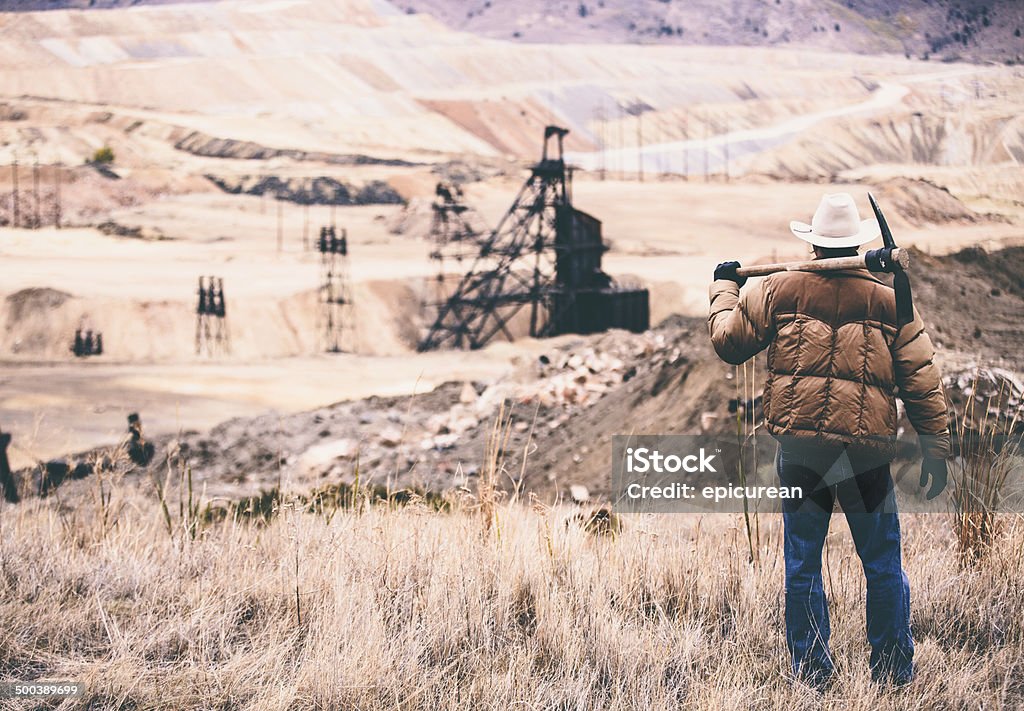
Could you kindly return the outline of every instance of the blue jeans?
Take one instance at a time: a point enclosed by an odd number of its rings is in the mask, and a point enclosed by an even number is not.
[[[837,447],[788,441],[780,443],[777,466],[782,485],[802,487],[804,499],[783,499],[786,637],[795,676],[815,686],[824,685],[835,670],[829,649],[830,623],[822,576],[822,554],[835,499],[841,502],[867,582],[867,635],[871,648],[870,666],[874,680],[907,683],[913,678],[913,642],[910,629],[910,585],[901,564],[900,530],[889,463]]]

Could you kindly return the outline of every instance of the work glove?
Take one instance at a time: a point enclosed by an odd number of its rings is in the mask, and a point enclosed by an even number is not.
[[[922,462],[920,482],[920,487],[925,487],[928,481],[930,475],[933,483],[925,496],[929,500],[934,499],[947,487],[948,475],[947,463],[945,459],[936,459],[924,458]]]
[[[734,282],[741,287],[746,283],[747,277],[742,277],[737,274],[737,269],[741,266],[739,262],[735,261],[729,261],[718,264],[714,272],[714,280],[729,280]]]

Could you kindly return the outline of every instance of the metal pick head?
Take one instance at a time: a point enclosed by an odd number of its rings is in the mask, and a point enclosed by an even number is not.
[[[881,211],[875,199],[871,193],[868,193],[868,198],[875,217],[879,225],[884,246],[890,250],[896,247],[893,236]]]

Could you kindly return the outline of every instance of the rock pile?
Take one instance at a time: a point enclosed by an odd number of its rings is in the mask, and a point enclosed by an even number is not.
[[[484,420],[492,417],[504,394],[499,387],[491,387],[478,394],[476,387],[471,383],[466,382],[462,387],[458,402],[452,405],[448,410],[437,413],[429,417],[426,422],[426,431],[419,440],[421,450],[433,450],[443,451],[453,448],[465,434],[476,428]]]
[[[943,381],[948,394],[956,407],[962,425],[973,430],[983,426],[996,428],[1003,431],[1024,430],[1024,383],[1015,373],[1002,368],[971,365],[964,369],[948,374]]]
[[[615,331],[607,333],[594,345],[582,345],[549,355],[543,355],[538,359],[536,380],[521,386],[517,395],[519,401],[525,403],[537,403],[544,407],[589,407],[619,385],[642,373],[659,368],[663,363],[675,363],[681,356],[681,350],[677,343],[668,339],[664,333],[651,331],[640,334]]]
[[[415,470],[423,475],[450,476],[458,469],[464,476],[474,474],[491,427],[503,402],[511,406],[515,414],[509,446],[514,447],[533,430],[536,437],[542,427],[546,433],[564,426],[576,412],[591,407],[630,379],[681,359],[680,336],[689,334],[686,330],[635,334],[620,331],[580,338],[547,353],[523,367],[517,377],[503,379],[487,386],[473,383],[450,383],[431,393],[413,398],[407,407],[392,406],[384,410],[371,403],[350,403],[332,407],[329,418],[346,430],[344,436],[336,439],[325,437],[299,455],[300,469],[314,476],[339,475],[352,469],[357,456],[362,470],[401,473]],[[345,421],[356,425],[344,428]]]

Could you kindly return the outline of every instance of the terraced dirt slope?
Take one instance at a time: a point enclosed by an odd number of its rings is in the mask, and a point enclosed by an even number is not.
[[[121,160],[175,163],[183,150],[199,156],[329,158],[334,155],[429,161],[444,155],[534,159],[539,127],[554,121],[571,129],[568,147],[572,151],[621,150],[606,156],[609,166],[635,170],[635,144],[662,144],[679,156],[672,142],[710,140],[710,169],[720,170],[726,141],[738,172],[747,154],[767,152],[820,122],[857,121],[879,112],[904,111],[919,91],[931,95],[943,81],[948,104],[990,88],[1011,81],[993,68],[947,66],[889,57],[873,58],[825,52],[826,47],[794,43],[786,51],[759,49],[739,53],[723,48],[569,45],[555,35],[549,45],[500,42],[447,28],[427,14],[408,15],[382,0],[341,0],[329,3],[257,1],[153,5],[98,11],[65,10],[0,14],[0,96],[8,100],[0,115],[35,130],[23,131],[0,152],[0,162],[18,151],[59,148],[65,162],[82,162],[85,147],[110,143]],[[696,144],[689,168],[651,156],[646,170],[698,171]],[[942,136],[932,138],[927,150],[941,152]],[[953,140],[966,129],[944,129]],[[596,170],[597,157],[580,162]],[[909,152],[889,151],[901,159]]]

